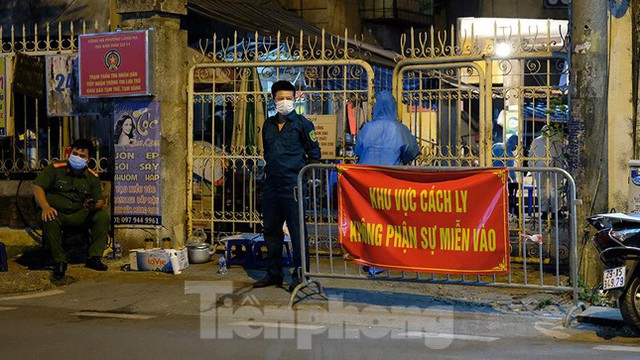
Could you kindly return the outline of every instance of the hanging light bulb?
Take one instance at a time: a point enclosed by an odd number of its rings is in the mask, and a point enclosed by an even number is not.
[[[512,52],[512,47],[507,43],[502,42],[497,44],[495,52],[497,56],[501,57],[505,57],[509,56]]]

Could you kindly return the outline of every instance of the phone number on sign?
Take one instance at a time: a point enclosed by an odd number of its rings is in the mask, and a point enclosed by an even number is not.
[[[160,225],[160,217],[133,216],[114,216],[114,225],[123,224],[146,225]]]

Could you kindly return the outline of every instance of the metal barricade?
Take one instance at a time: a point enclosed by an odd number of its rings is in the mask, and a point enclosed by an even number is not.
[[[576,190],[574,179],[564,170],[559,168],[513,167],[508,169],[514,179],[506,184],[509,198],[509,239],[511,251],[509,272],[504,275],[457,275],[384,270],[372,268],[367,269],[360,265],[344,259],[338,237],[337,165],[313,164],[302,169],[298,178],[298,198],[306,201],[299,201],[301,232],[301,238],[308,238],[308,248],[301,246],[302,258],[308,249],[310,256],[309,266],[302,261],[302,271],[305,281],[292,292],[290,305],[294,302],[300,290],[314,283],[322,293],[320,278],[361,279],[373,279],[377,280],[521,288],[543,291],[572,292],[574,303],[578,301]],[[434,171],[470,169],[464,168],[419,168]]]

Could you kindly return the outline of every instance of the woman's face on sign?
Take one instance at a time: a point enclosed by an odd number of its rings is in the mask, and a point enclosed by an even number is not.
[[[131,118],[127,118],[124,122],[122,128],[124,133],[128,135],[131,134],[133,125],[133,122]]]

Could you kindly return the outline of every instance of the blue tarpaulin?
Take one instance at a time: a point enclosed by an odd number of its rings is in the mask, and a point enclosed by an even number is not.
[[[551,121],[568,121],[569,117],[569,112],[567,106],[557,106],[551,105],[548,109],[546,103],[536,103],[534,108],[533,102],[529,102],[524,104],[523,111],[523,115],[525,119],[532,119],[534,118],[541,121],[545,121],[548,115]]]

